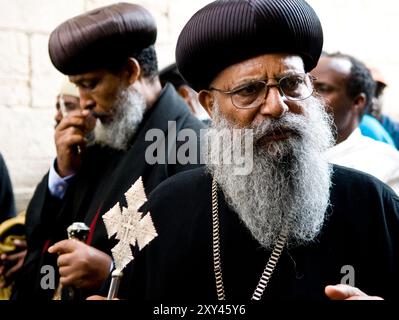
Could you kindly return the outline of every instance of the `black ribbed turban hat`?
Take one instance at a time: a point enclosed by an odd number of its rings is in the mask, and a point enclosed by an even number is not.
[[[208,88],[213,79],[226,67],[259,55],[269,53],[291,53],[300,55],[304,61],[305,69],[308,72],[316,66],[321,53],[323,42],[323,34],[321,24],[314,10],[304,0],[219,0],[209,4],[197,12],[188,22],[183,29],[178,39],[176,50],[176,61],[179,71],[186,80],[197,91]]]
[[[96,9],[70,19],[61,24],[51,33],[49,41],[49,50],[50,58],[54,66],[61,72],[67,75],[74,75],[91,71],[101,68],[114,67],[125,61],[127,57],[133,57],[144,49],[154,44],[156,39],[157,33],[156,23],[152,15],[145,9],[138,5],[127,3],[118,3]]]

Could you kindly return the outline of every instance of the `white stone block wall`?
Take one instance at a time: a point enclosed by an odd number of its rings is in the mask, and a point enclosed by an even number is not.
[[[19,210],[25,209],[36,185],[47,170],[55,154],[53,138],[53,121],[55,97],[63,77],[51,65],[47,50],[47,43],[50,32],[60,23],[73,16],[97,7],[117,2],[109,0],[0,0],[0,149],[8,165],[12,180]],[[399,69],[398,43],[396,36],[399,25],[399,3],[395,0],[308,0],[320,16],[325,31],[325,49],[329,51],[340,50],[357,56],[381,68],[390,84],[386,96],[386,110],[399,119],[399,109],[396,105],[396,96],[399,91],[398,75]],[[189,17],[198,9],[211,1],[207,0],[138,0],[133,2],[141,4],[152,12],[158,24],[158,37],[156,47],[158,52],[160,69],[174,60],[174,48],[180,30]]]

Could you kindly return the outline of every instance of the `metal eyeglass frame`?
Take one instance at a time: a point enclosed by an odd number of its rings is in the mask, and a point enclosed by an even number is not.
[[[255,106],[246,107],[238,106],[234,103],[233,99],[233,95],[237,92],[247,87],[256,83],[263,83],[266,89],[265,92],[264,99],[260,100],[262,101],[266,98],[270,88],[275,87],[279,90],[280,94],[286,98],[291,101],[300,101],[304,100],[308,98],[313,94],[314,90],[313,81],[318,79],[312,75],[308,73],[296,73],[294,74],[290,74],[280,78],[277,83],[268,84],[266,80],[258,80],[246,83],[236,88],[229,90],[222,90],[214,87],[210,87],[209,90],[213,90],[224,94],[229,95],[232,103],[236,108],[243,109],[253,109],[259,107],[260,104]],[[285,79],[293,76],[303,76],[303,78],[308,77],[311,88],[309,95],[303,98],[294,98],[287,96],[281,87],[280,83]],[[273,78],[268,79],[269,80],[278,80]]]

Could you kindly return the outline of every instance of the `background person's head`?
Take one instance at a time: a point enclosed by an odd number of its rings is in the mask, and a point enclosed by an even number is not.
[[[208,121],[209,116],[205,110],[201,105],[198,100],[198,93],[190,87],[180,74],[175,63],[174,63],[162,69],[159,73],[159,78],[161,82],[162,87],[166,85],[166,83],[171,83],[179,94],[185,101],[189,107],[192,113],[199,119],[203,121]]]
[[[322,55],[317,66],[311,73],[317,78],[314,83],[316,91],[325,99],[326,103],[334,118],[334,122],[337,130],[336,144],[347,139],[350,134],[359,126],[362,116],[371,108],[375,85],[369,70],[361,61],[349,55],[337,53],[327,54]]]
[[[322,155],[332,142],[329,118],[321,102],[312,96],[313,90],[311,78],[307,73],[315,67],[320,56],[323,42],[323,33],[318,17],[311,7],[304,1],[276,0],[241,1],[215,1],[197,12],[184,27],[179,37],[176,52],[176,60],[180,73],[199,93],[199,101],[212,116],[213,123],[208,135],[210,144],[205,149],[208,169],[222,190],[229,205],[235,210],[256,239],[265,247],[269,248],[275,243],[282,225],[290,217],[296,222],[291,225],[291,244],[313,239],[320,229],[328,203],[330,182],[330,167]],[[254,169],[247,175],[234,175],[234,159],[232,164],[221,162],[217,152],[213,152],[221,132],[228,139],[237,128],[242,129],[253,129],[254,135],[252,160]],[[220,154],[239,154],[245,146],[239,143],[224,144]]]
[[[384,91],[385,89],[388,85],[386,80],[384,76],[381,71],[377,68],[373,66],[369,67],[369,69],[372,75],[373,80],[374,80],[376,85],[374,93],[373,102],[370,110],[368,112],[379,120],[382,114],[383,103]]]
[[[147,10],[138,5],[126,3],[118,3],[96,9],[70,19],[61,24],[51,33],[49,43],[49,50],[51,61],[58,70],[66,75],[79,88],[81,108],[93,111],[93,115],[99,119],[95,131],[95,138],[97,142],[119,149],[125,149],[129,140],[133,135],[142,119],[146,109],[152,105],[161,89],[158,77],[157,56],[154,48],[157,32],[155,20]]]
[[[56,108],[55,121],[57,126],[65,114],[72,111],[80,108],[79,90],[76,86],[70,82],[68,78],[65,78],[63,82],[59,92],[56,98]]]

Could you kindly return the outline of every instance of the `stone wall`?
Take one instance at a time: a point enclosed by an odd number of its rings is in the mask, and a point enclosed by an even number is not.
[[[0,150],[3,154],[10,171],[19,210],[24,209],[36,185],[47,170],[55,154],[53,138],[53,121],[55,97],[62,81],[62,77],[51,65],[47,51],[48,34],[60,23],[70,17],[96,7],[116,2],[103,0],[0,0]],[[399,90],[397,78],[399,71],[399,60],[396,37],[396,32],[399,28],[399,7],[395,0],[308,0],[321,17],[325,33],[325,49],[329,51],[339,50],[356,55],[360,58],[379,66],[386,75],[390,85],[387,91],[386,106],[388,112],[395,116],[399,116],[399,111],[396,107],[395,95]],[[139,3],[151,11],[157,20],[159,32],[156,45],[159,57],[159,64],[161,68],[173,61],[175,44],[179,32],[187,19],[199,8],[211,1],[207,0],[139,0],[134,2]]]

